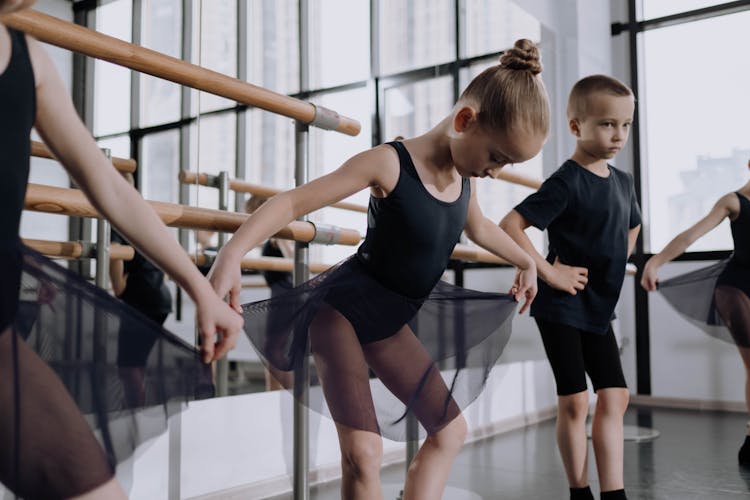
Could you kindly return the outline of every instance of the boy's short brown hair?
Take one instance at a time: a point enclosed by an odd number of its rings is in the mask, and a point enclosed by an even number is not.
[[[633,96],[632,90],[626,85],[615,78],[605,75],[598,74],[588,76],[578,81],[571,90],[568,101],[567,110],[567,115],[568,119],[582,119],[586,116],[588,99],[592,95],[596,93],[603,93],[619,97]]]

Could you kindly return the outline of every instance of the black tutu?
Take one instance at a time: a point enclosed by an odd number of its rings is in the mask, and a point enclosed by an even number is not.
[[[407,440],[405,415],[412,412],[420,423],[420,435],[436,432],[454,418],[479,395],[491,370],[509,340],[516,303],[511,295],[471,291],[440,281],[427,298],[410,298],[388,289],[371,276],[357,257],[353,256],[300,286],[267,300],[243,305],[246,333],[264,361],[279,370],[288,371],[313,354],[321,385],[310,388],[309,407],[330,416],[338,423],[378,433],[391,440]]]
[[[750,268],[741,265],[730,258],[713,265],[659,282],[658,289],[672,307],[690,322],[712,337],[743,347],[750,347]]]
[[[0,411],[0,438],[8,431],[12,437],[0,460],[5,461],[1,480],[23,497],[70,496],[82,493],[111,477],[114,467],[132,455],[136,447],[166,430],[168,417],[181,409],[187,401],[210,397],[214,394],[210,366],[201,363],[197,350],[132,308],[41,255],[17,243],[10,248],[2,248],[2,327],[0,331],[0,372],[7,376],[0,380],[0,397],[9,399],[8,411]],[[118,336],[133,332],[132,341],[149,342],[153,345],[142,366],[118,363]],[[85,422],[94,430],[102,447],[97,446]],[[43,474],[44,480],[34,479]]]

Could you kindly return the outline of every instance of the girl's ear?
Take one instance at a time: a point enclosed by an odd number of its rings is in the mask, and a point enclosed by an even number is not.
[[[459,133],[466,132],[477,120],[477,112],[472,106],[463,106],[454,114],[453,124],[454,130]]]

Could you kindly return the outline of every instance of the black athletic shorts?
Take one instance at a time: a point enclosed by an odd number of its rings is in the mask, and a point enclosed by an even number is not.
[[[550,322],[535,317],[541,334],[546,353],[551,365],[555,377],[558,396],[566,396],[587,390],[586,373],[590,377],[595,391],[605,388],[626,388],[627,386],[622,370],[617,343],[611,325],[605,334],[589,332],[567,325]]]

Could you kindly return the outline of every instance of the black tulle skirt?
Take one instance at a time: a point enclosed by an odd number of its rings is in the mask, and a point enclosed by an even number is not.
[[[674,277],[659,283],[659,291],[674,308],[689,321],[711,336],[744,347],[750,347],[750,268],[731,258],[713,265]]]
[[[379,433],[392,440],[407,440],[406,417],[411,412],[420,423],[420,435],[438,432],[479,395],[491,370],[509,340],[516,301],[509,295],[474,291],[439,282],[427,297],[417,299],[404,296],[382,286],[354,256],[299,286],[266,300],[244,305],[245,330],[264,361],[279,370],[288,371],[298,364],[313,358],[320,385],[311,387],[309,401],[310,408],[331,416],[338,424]]]
[[[2,284],[0,288],[0,400],[0,480],[24,498],[53,498],[73,496],[88,491],[112,477],[114,466],[131,456],[136,447],[166,430],[168,417],[183,408],[186,401],[213,396],[213,385],[209,366],[201,363],[197,350],[143,315],[50,260],[16,242],[0,248]],[[118,362],[118,345],[123,345],[121,335],[128,335],[127,342],[147,342],[153,346],[141,364]]]

